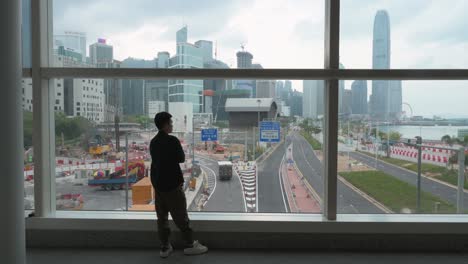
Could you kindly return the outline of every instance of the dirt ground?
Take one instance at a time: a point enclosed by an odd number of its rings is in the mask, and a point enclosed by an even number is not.
[[[338,156],[338,172],[360,171],[365,171],[374,170],[376,169],[367,166],[351,158],[349,160],[346,153],[340,153]],[[322,151],[316,149],[315,153],[319,160],[323,161],[323,155]]]

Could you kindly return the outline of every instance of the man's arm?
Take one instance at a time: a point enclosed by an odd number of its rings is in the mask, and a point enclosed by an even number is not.
[[[177,137],[173,137],[174,141],[173,141],[174,143],[175,157],[178,163],[183,163],[185,160],[185,154],[182,147],[180,142]]]

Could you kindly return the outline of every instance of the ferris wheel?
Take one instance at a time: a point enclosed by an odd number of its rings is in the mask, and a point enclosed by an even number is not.
[[[413,110],[410,104],[403,102],[402,105],[402,109],[401,116],[404,120],[406,118],[411,119],[409,118],[413,117]]]

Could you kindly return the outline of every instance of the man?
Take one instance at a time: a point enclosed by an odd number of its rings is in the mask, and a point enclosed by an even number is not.
[[[174,222],[182,233],[186,244],[183,254],[190,255],[195,255],[207,252],[207,248],[197,241],[193,240],[192,233],[187,212],[187,204],[183,186],[184,181],[182,172],[179,163],[185,162],[185,154],[179,141],[176,137],[169,135],[173,129],[171,115],[166,112],[161,112],[156,114],[154,120],[155,124],[158,129],[158,134],[151,140],[150,147],[150,153],[152,158],[151,169],[151,181],[155,191],[155,204],[157,216],[158,233],[161,244],[160,257],[167,258],[173,250],[172,246],[169,241],[170,231],[168,220],[168,213],[170,213]]]

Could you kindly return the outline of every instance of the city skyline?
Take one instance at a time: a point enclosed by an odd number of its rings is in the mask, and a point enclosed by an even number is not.
[[[114,47],[116,59],[122,59],[128,56],[149,59],[156,57],[156,52],[166,50],[174,55],[173,35],[176,28],[180,28],[182,24],[188,24],[191,29],[192,41],[196,39],[206,39],[214,41],[218,59],[235,68],[236,60],[236,52],[240,50],[241,43],[246,43],[246,50],[254,54],[254,62],[260,61],[265,68],[323,68],[323,1],[301,2],[289,4],[285,1],[273,1],[284,8],[275,8],[273,3],[263,1],[245,2],[226,2],[226,7],[202,1],[189,12],[178,5],[164,4],[164,14],[159,18],[154,18],[154,14],[143,12],[137,19],[121,27],[122,22],[117,22],[111,17],[101,25],[89,26],[98,19],[97,11],[107,0],[94,1],[86,6],[85,23],[76,23],[73,19],[73,11],[82,7],[82,2],[76,3],[55,0],[54,4],[55,10],[55,30],[73,29],[86,31],[90,40],[99,37],[107,38]],[[463,51],[467,46],[464,32],[467,30],[462,11],[467,4],[463,1],[456,1],[448,7],[441,2],[414,1],[407,3],[403,1],[360,1],[358,6],[354,1],[342,0],[341,46],[340,59],[347,69],[360,68],[371,68],[372,54],[372,29],[375,13],[380,9],[388,10],[392,19],[392,68],[468,68],[468,56]],[[429,107],[424,101],[431,98],[425,98],[421,92],[428,88],[449,87],[454,94],[468,96],[467,82],[449,81],[426,82],[416,81],[404,81],[403,86],[404,101],[412,105],[416,114],[428,116],[448,113],[460,115],[466,115],[461,96],[451,97],[441,90],[438,104],[440,108]],[[115,5],[104,13],[115,13],[117,18],[120,12],[133,12],[136,7],[126,8]],[[432,21],[435,17],[440,20],[437,26],[430,31],[424,28],[425,23]],[[203,15],[214,10],[218,11],[210,19],[217,19],[216,23],[206,23],[207,19]],[[294,81],[293,88],[302,92],[302,81]],[[277,21],[276,17],[281,14],[288,22]],[[352,81],[345,81],[345,88],[350,90]],[[409,12],[407,7],[417,8],[418,12]],[[140,8],[150,5],[147,1],[143,1]],[[170,20],[160,20],[169,16]]]

